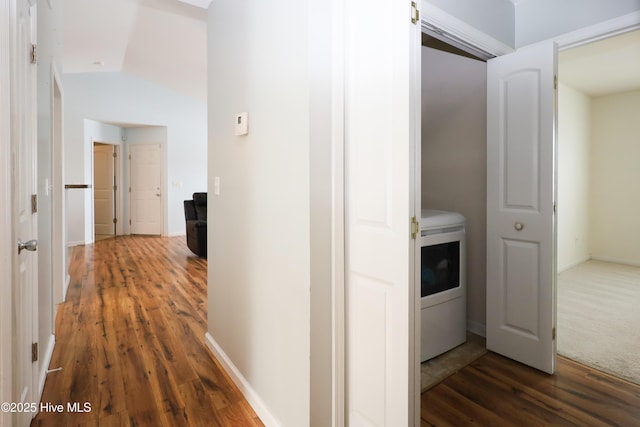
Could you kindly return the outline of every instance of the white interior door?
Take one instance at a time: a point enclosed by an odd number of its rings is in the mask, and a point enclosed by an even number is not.
[[[36,65],[31,63],[31,45],[35,43],[36,15],[36,6],[30,7],[27,0],[19,0],[12,4],[13,26],[11,33],[14,38],[11,44],[15,49],[12,56],[11,97],[13,170],[13,210],[14,231],[13,240],[16,244],[13,263],[13,273],[14,359],[13,374],[14,402],[35,402],[39,400],[36,384],[38,364],[32,361],[32,346],[37,340],[37,254],[36,250],[37,218],[32,202],[32,195],[36,195],[36,132],[37,127],[36,106]],[[13,425],[20,426],[28,426],[33,412],[16,413]],[[18,241],[29,242],[26,250],[18,251]]]
[[[416,424],[418,411],[415,373],[418,365],[414,332],[416,301],[412,269],[414,245],[410,232],[410,219],[415,213],[414,187],[416,180],[414,152],[419,124],[415,120],[420,111],[415,102],[420,90],[412,90],[412,84],[419,81],[419,45],[420,27],[411,23],[410,2],[391,0],[376,0],[363,7],[358,1],[347,1],[345,12],[345,111],[346,263],[345,267],[346,355],[346,426],[407,426]]]
[[[556,48],[553,42],[545,42],[488,61],[487,217],[487,348],[491,350],[546,372],[553,373],[555,368],[555,150],[555,122],[556,100],[554,79],[556,75]]]
[[[114,146],[106,144],[94,144],[94,183],[93,187],[94,197],[94,231],[96,235],[115,235],[115,188]]]
[[[161,235],[163,226],[162,191],[162,148],[160,144],[137,144],[129,146],[130,160],[129,168],[130,172],[130,213],[131,217],[130,234]]]

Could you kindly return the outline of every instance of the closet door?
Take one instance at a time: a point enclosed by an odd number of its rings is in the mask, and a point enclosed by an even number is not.
[[[555,368],[555,211],[556,96],[555,79],[557,67],[555,43],[545,42],[488,61],[487,78],[488,101],[487,170],[487,348],[548,373],[553,373]]]

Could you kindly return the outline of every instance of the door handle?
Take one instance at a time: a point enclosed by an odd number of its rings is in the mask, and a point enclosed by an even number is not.
[[[18,243],[18,254],[19,254],[23,251],[21,250],[36,251],[37,249],[37,244],[38,244],[37,240],[32,240],[25,242],[19,239],[17,243]]]
[[[158,193],[157,192],[156,196],[159,197],[162,195]]]

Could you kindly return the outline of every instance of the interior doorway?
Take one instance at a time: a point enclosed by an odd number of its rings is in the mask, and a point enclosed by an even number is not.
[[[640,296],[640,230],[636,225],[640,199],[630,188],[640,179],[640,172],[635,161],[640,155],[637,137],[640,131],[637,119],[640,112],[640,52],[637,48],[640,42],[640,31],[636,30],[559,52],[559,138],[558,169],[558,354],[640,384],[640,364],[635,362],[640,343],[629,338],[627,331],[640,321],[634,305]]]
[[[454,288],[440,293],[450,293],[451,299],[439,298],[436,305],[426,300],[439,296],[421,297],[421,346],[425,355],[421,360],[421,391],[426,390],[486,352],[484,323],[486,282],[486,195],[487,75],[486,60],[437,38],[433,35],[422,32],[422,56],[421,187],[422,227],[435,220],[434,214],[439,213],[438,218],[453,217],[462,218],[463,228],[460,239],[462,264],[458,274],[449,276],[451,280],[457,280]],[[421,270],[416,278],[423,289],[428,288],[430,279],[438,276],[436,269],[429,267],[428,248],[438,248],[442,244],[422,247]],[[435,330],[446,331],[446,337],[457,336],[457,341],[443,345],[447,339],[431,332]],[[448,225],[439,236],[453,235]],[[436,355],[427,349],[441,348]],[[439,258],[430,264],[443,263]],[[458,303],[463,309],[454,309]]]
[[[120,178],[120,145],[98,142],[94,142],[93,151],[93,177],[94,233],[94,241],[110,238],[112,238],[118,235],[118,227],[121,209],[118,202],[119,198]]]

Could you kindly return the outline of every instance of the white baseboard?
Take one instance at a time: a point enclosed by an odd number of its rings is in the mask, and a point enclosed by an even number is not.
[[[613,263],[620,264],[637,267],[640,267],[640,261],[634,260],[621,259],[613,257],[593,255],[590,259],[594,260]]]
[[[168,234],[167,237],[176,237],[185,236],[187,235],[183,232],[173,232]]]
[[[81,246],[85,245],[85,242],[83,241],[71,241],[67,242],[67,244],[68,247]]]
[[[467,321],[467,330],[475,334],[486,338],[486,325],[474,321],[468,320]]]
[[[587,256],[584,258],[579,260],[557,268],[557,273],[560,273],[576,266],[588,261],[593,258],[591,256]]]
[[[38,391],[37,400],[40,401],[43,391],[47,374],[51,360],[55,344],[55,335],[51,334],[48,341],[45,347],[41,345],[46,343],[40,343],[41,347],[40,346],[41,350],[45,350],[44,352],[40,352],[39,370],[40,370],[39,374]]]
[[[205,334],[206,345],[212,352],[215,357],[220,363],[252,407],[260,419],[266,427],[278,427],[283,426],[271,412],[266,404],[222,349],[209,332]]]

